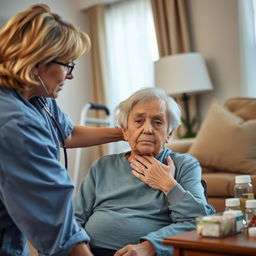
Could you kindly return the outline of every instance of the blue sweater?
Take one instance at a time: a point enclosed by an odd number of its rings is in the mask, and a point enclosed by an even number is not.
[[[158,255],[172,255],[172,248],[163,245],[163,238],[173,235],[195,229],[195,217],[213,214],[214,210],[206,201],[203,188],[201,184],[201,168],[197,160],[189,155],[174,153],[165,147],[157,158],[164,164],[167,156],[170,155],[176,167],[175,178],[178,183],[166,196],[163,192],[152,188],[132,175],[130,165],[125,156],[125,153],[101,157],[90,169],[88,174],[82,183],[80,188],[75,198],[75,215],[77,220],[90,236],[91,240],[91,246],[117,250],[128,244],[135,244],[145,240],[150,241],[156,250]]]

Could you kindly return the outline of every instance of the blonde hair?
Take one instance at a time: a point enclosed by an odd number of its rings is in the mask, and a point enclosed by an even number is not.
[[[7,23],[0,31],[0,85],[6,87],[18,90],[23,91],[32,85],[39,85],[37,78],[33,75],[32,69],[37,66],[38,63],[47,64],[56,59],[65,58],[69,60],[75,60],[85,53],[89,51],[90,45],[90,40],[88,36],[73,25],[64,21],[58,14],[52,13],[49,7],[44,4],[40,4],[36,5],[33,5],[24,11],[17,14],[7,22]]]
[[[168,128],[168,132],[171,132],[175,130],[181,123],[181,109],[180,107],[172,97],[168,96],[164,90],[157,88],[153,88],[149,87],[151,88],[144,88],[137,91],[130,96],[130,97],[123,101],[117,106],[116,111],[115,120],[116,122],[120,127],[127,128],[129,114],[132,109],[137,103],[142,102],[151,98],[157,98],[162,100],[166,103],[167,109]]]

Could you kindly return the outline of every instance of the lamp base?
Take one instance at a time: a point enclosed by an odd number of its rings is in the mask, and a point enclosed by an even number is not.
[[[193,131],[193,128],[196,123],[197,123],[197,119],[195,116],[191,121],[190,114],[189,107],[190,109],[189,102],[189,95],[188,95],[185,93],[183,93],[181,98],[183,102],[184,106],[185,114],[185,118],[181,118],[182,125],[184,126],[185,130],[185,134],[179,137],[182,138],[189,138],[194,137],[196,136],[196,132]]]
[[[185,134],[184,134],[178,137],[182,139],[185,138],[191,138],[196,137],[196,132],[190,131],[186,131]]]

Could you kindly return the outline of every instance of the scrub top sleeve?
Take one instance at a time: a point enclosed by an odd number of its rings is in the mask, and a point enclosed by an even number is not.
[[[66,255],[76,243],[84,241],[89,241],[89,237],[83,229],[79,227],[74,218],[73,202],[72,201],[73,185],[70,177],[68,173],[62,165],[56,158],[56,146],[51,139],[49,132],[40,122],[27,116],[21,116],[16,119],[12,119],[4,125],[0,131],[1,146],[0,153],[2,160],[2,164],[1,168],[5,174],[1,176],[1,181],[0,196],[6,207],[8,212],[15,223],[18,227],[31,242],[36,249],[43,255],[53,255],[57,256]]]

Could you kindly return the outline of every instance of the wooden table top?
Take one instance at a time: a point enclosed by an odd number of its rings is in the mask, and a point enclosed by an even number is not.
[[[198,235],[196,231],[192,231],[184,233],[169,237],[164,240],[164,244],[177,247],[194,249],[199,248],[204,249],[208,251],[220,251],[224,252],[227,251],[231,251],[235,252],[243,250],[243,252],[254,253],[256,256],[256,237],[249,237],[245,232],[237,234],[232,236],[221,238],[214,238],[202,237]]]

